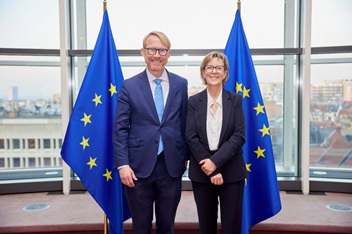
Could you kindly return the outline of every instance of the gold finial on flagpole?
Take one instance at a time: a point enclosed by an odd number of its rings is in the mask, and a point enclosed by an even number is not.
[[[237,5],[238,10],[241,10],[241,2],[242,1],[238,0]]]
[[[106,11],[107,9],[107,2],[108,1],[104,0],[103,5],[103,10]]]

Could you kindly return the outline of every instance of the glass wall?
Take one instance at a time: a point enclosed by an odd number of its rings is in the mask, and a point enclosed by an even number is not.
[[[0,56],[1,61],[6,61],[6,65],[0,65],[0,78],[1,82],[0,95],[0,180],[4,179],[8,180],[13,179],[31,179],[41,177],[45,174],[47,169],[57,168],[62,167],[62,161],[60,155],[60,150],[62,141],[61,124],[61,110],[60,77],[59,58],[45,57],[40,57]],[[47,177],[58,176],[62,173],[60,168],[55,174],[48,174]],[[43,170],[35,170],[39,168],[43,168]],[[13,174],[7,174],[8,170]],[[28,170],[33,172],[28,174]]]
[[[41,178],[61,177],[62,172],[62,160],[60,154],[62,139],[60,68],[60,60],[58,52],[60,47],[59,22],[59,5],[57,0],[42,1],[38,0],[29,1],[21,0],[10,1],[0,0],[0,25],[1,31],[0,46],[3,50],[0,56],[0,177],[0,184],[7,183],[16,183],[21,180],[31,180]],[[52,53],[57,49],[56,56]]]
[[[310,153],[311,177],[338,178],[352,178],[352,82],[351,71],[352,73],[351,52],[344,54],[318,55],[312,55],[312,64],[311,68],[312,74],[311,78],[310,133]]]
[[[348,22],[351,22],[352,16],[352,2],[348,0],[313,0],[312,3],[312,47],[342,46],[351,46],[352,42],[352,31],[348,27]]]
[[[346,22],[352,22],[352,0],[312,0],[312,49],[310,83],[310,155],[299,155],[300,123],[298,114],[305,102],[298,99],[301,88],[299,79],[307,79],[298,75],[301,68],[300,59],[302,52],[299,42],[303,35],[300,28],[302,12],[300,11],[303,1],[295,0],[270,0],[266,1],[242,1],[241,15],[248,42],[251,49],[256,71],[269,121],[277,172],[281,181],[300,181],[300,157],[310,157],[310,177],[317,179],[352,179],[352,32]],[[0,0],[0,26],[2,30],[0,41],[0,185],[31,179],[41,179],[45,181],[55,178],[62,181],[62,163],[60,152],[63,137],[61,116],[63,108],[72,108],[62,105],[60,63],[59,2],[64,1],[70,5],[68,34],[70,34],[69,52],[70,86],[66,87],[75,99],[84,76],[101,25],[103,13],[103,1],[31,0]],[[235,16],[237,1],[229,0],[219,2],[204,0],[166,2],[158,0],[153,3],[141,1],[107,1],[109,17],[125,80],[143,70],[145,66],[143,59],[139,54],[143,37],[149,32],[155,30],[163,31],[170,37],[172,44],[172,55],[167,66],[169,70],[187,78],[189,82],[189,95],[195,94],[204,88],[200,78],[199,65],[204,55],[211,50],[224,50]]]
[[[40,49],[59,49],[60,45],[59,44],[60,39],[59,30],[59,5],[57,0],[48,0],[44,1],[40,0],[33,0],[29,1],[23,0],[0,0],[0,26],[1,30],[0,43],[0,48],[17,48]]]
[[[321,51],[317,50],[312,56],[310,91],[311,95],[310,112],[310,176],[316,178],[332,178],[336,179],[345,178],[352,179],[352,84],[352,55],[351,51],[346,51],[342,48],[342,53],[338,53],[334,52],[330,53],[323,52],[324,47],[331,46],[352,46],[352,30],[348,29],[347,25],[352,19],[352,2],[347,0],[333,1],[326,0],[322,1],[314,0],[312,6],[312,47],[320,47]]]

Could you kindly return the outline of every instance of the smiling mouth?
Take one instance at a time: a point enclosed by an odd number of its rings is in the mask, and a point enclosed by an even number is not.
[[[154,65],[159,65],[163,63],[159,60],[153,60],[152,63]]]

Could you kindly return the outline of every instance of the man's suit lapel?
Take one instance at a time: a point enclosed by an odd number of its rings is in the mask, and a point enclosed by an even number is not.
[[[161,125],[165,120],[165,119],[168,115],[171,110],[171,107],[174,102],[176,94],[176,92],[174,91],[178,90],[177,87],[177,85],[175,81],[175,75],[172,74],[167,71],[166,71],[168,75],[169,81],[169,91],[167,99],[164,110],[162,118]]]
[[[148,109],[149,109],[157,121],[159,121],[158,116],[154,102],[153,96],[149,82],[146,72],[147,71],[145,71],[141,73],[139,77],[139,81],[138,81],[140,89],[141,89],[147,103],[148,103],[149,107]]]

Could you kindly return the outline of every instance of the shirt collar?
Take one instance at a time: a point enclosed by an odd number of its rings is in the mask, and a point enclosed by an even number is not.
[[[161,77],[157,78],[150,73],[148,69],[146,69],[147,75],[149,82],[152,82],[156,79],[161,79],[163,81],[168,81],[168,78],[166,70],[164,69],[163,73]]]
[[[215,103],[217,103],[217,105],[221,107],[222,105],[222,94],[223,90],[221,88],[221,91],[217,99],[216,101],[215,99]],[[213,102],[213,101],[208,91],[208,88],[207,91],[207,103],[209,107]]]

